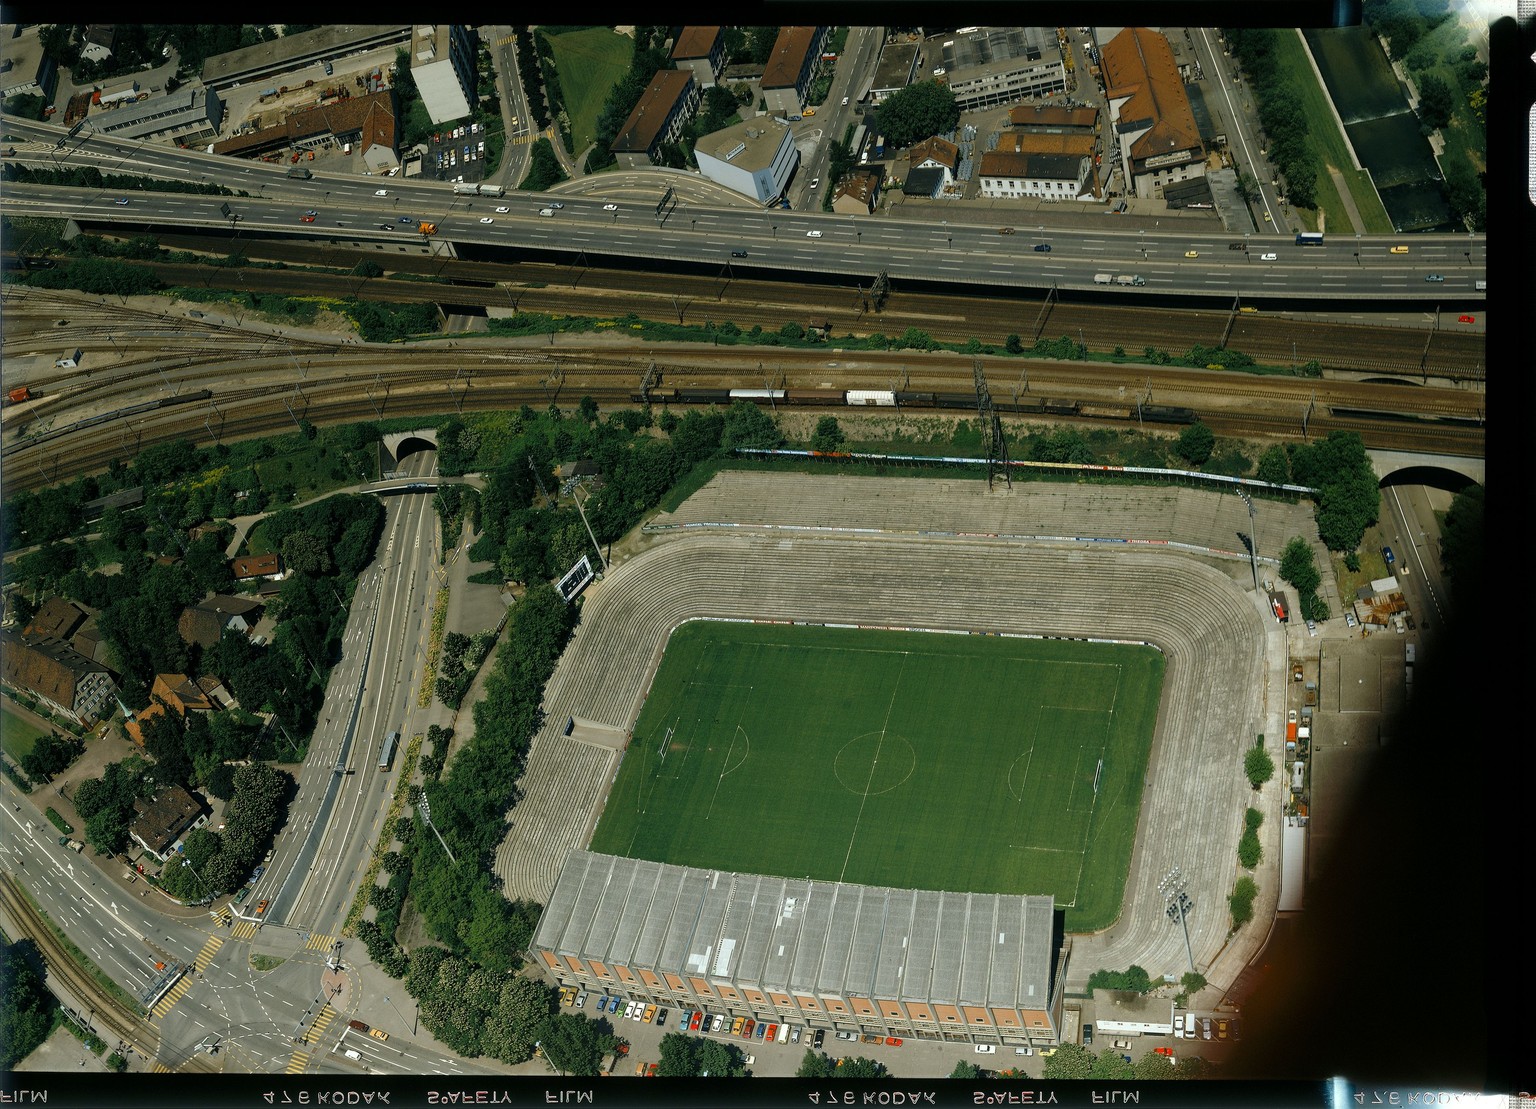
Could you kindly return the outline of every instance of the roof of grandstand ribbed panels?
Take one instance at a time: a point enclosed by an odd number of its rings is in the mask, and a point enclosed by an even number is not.
[[[1039,1008],[1049,1004],[1053,957],[1053,900],[1048,896],[925,891],[707,870],[578,851],[569,854],[537,929],[533,946],[567,956],[706,979],[735,987],[842,996],[880,997],[937,1003]]]

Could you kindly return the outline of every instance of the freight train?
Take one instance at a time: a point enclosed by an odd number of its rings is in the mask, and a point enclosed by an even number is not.
[[[915,391],[810,389],[736,389],[672,388],[632,394],[634,403],[693,404],[730,404],[738,400],[795,407],[863,407],[977,410],[976,394]],[[1193,424],[1198,417],[1192,408],[1155,405],[1128,405],[1022,396],[1014,400],[992,400],[995,411],[1007,414],[1125,420],[1172,424]]]

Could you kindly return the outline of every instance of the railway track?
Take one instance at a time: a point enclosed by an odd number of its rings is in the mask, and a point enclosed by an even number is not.
[[[14,877],[8,874],[0,874],[0,904],[25,934],[34,940],[44,960],[48,978],[60,984],[78,1002],[90,1007],[97,1034],[111,1046],[115,1040],[125,1044],[146,1060],[155,1060],[163,1049],[158,1032],[146,1019],[124,1007],[116,997],[101,988],[91,974],[81,966],[58,939],[48,921],[34,906]],[[204,1056],[194,1053],[179,1062],[178,1070],[209,1073],[220,1069]]]

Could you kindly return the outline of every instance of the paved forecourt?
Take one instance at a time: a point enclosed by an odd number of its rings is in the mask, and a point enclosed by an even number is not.
[[[1145,641],[1158,645],[1168,659],[1151,772],[1121,920],[1099,966],[1138,962],[1154,973],[1176,973],[1186,967],[1182,933],[1168,926],[1156,882],[1171,866],[1180,865],[1201,911],[1191,916],[1191,942],[1202,965],[1218,952],[1226,933],[1223,900],[1234,876],[1236,836],[1248,791],[1241,773],[1241,750],[1260,726],[1271,634],[1257,599],[1220,570],[1173,550],[866,535],[854,537],[779,534],[756,529],[671,534],[617,567],[589,591],[580,625],[546,690],[547,723],[532,747],[512,828],[497,853],[496,867],[509,896],[546,899],[567,849],[585,846],[618,762],[615,753],[565,737],[565,721],[573,715],[623,729],[632,726],[671,629],[685,620],[706,617],[927,627]],[[1096,488],[1080,489],[1084,520],[1103,515]]]

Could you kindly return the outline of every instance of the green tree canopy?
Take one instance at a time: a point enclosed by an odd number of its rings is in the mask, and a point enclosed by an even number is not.
[[[1257,789],[1273,777],[1275,768],[1273,760],[1262,746],[1254,745],[1244,753],[1244,773],[1253,789]]]
[[[953,94],[947,86],[935,80],[924,80],[907,86],[884,100],[877,111],[877,127],[886,138],[888,146],[906,147],[928,138],[953,131],[958,123],[959,111]]]
[[[1069,1043],[1058,1047],[1054,1054],[1045,1059],[1041,1077],[1048,1079],[1086,1079],[1092,1076],[1095,1060],[1093,1055],[1080,1045]]]
[[[1213,431],[1205,424],[1198,421],[1183,429],[1175,445],[1175,452],[1193,466],[1202,466],[1208,461],[1214,449],[1215,439]]]

